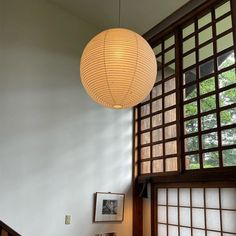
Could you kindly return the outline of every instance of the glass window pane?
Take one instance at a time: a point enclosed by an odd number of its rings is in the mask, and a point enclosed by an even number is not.
[[[232,109],[225,110],[220,112],[220,114],[221,126],[232,125],[232,124],[236,124],[236,108],[230,108]]]
[[[217,52],[220,52],[232,46],[233,46],[233,34],[231,33],[223,37],[221,37],[221,38],[217,40]]]
[[[163,140],[163,132],[162,128],[160,129],[154,130],[152,133],[152,140],[153,142],[157,142]]]
[[[175,59],[175,49],[176,48],[172,49],[166,52],[165,55],[165,64]]]
[[[185,69],[195,64],[196,62],[196,53],[194,52],[188,55],[183,58],[183,69]]]
[[[141,174],[149,174],[150,172],[150,162],[142,162],[141,165]]]
[[[162,55],[161,55],[158,57],[157,57],[156,61],[157,59],[157,63],[158,67],[160,65],[162,65],[163,59],[162,60]]]
[[[219,167],[219,156],[218,152],[211,152],[203,154],[203,167],[206,168],[214,168]]]
[[[193,188],[192,191],[192,206],[195,207],[204,207],[204,193],[202,188]]]
[[[189,103],[185,105],[184,106],[184,117],[188,117],[193,116],[198,114],[198,110],[197,103],[195,100],[195,102]]]
[[[236,88],[232,88],[232,89],[227,90],[220,93],[220,105],[221,107],[229,105],[236,103]]]
[[[177,136],[177,129],[176,125],[173,125],[165,127],[165,139],[169,139],[174,138]]]
[[[169,230],[168,235],[171,236],[178,236],[179,234],[178,235],[179,230],[178,232],[178,226],[174,226],[170,225],[168,227],[168,232]]]
[[[232,166],[236,166],[236,149],[226,149],[228,150],[223,150],[223,165],[226,167]],[[236,207],[235,208],[236,210]]]
[[[184,208],[180,207],[180,225],[183,226],[190,226],[190,221],[191,223],[190,216],[190,209],[188,208]]]
[[[219,7],[217,8],[216,8],[215,12],[216,18],[218,18],[225,14],[231,10],[230,3],[230,1],[227,2]]]
[[[150,158],[150,147],[145,147],[141,148],[141,159],[145,159]]]
[[[166,111],[165,114],[165,124],[176,121],[176,109],[171,109],[173,110]]]
[[[142,119],[141,122],[141,130],[151,129],[150,128],[150,118],[145,118],[147,119]]]
[[[208,24],[212,22],[212,15],[213,14],[209,13],[199,19],[198,22],[198,27],[199,29]]]
[[[158,224],[158,235],[167,236],[167,226],[162,224]]]
[[[166,108],[176,105],[176,93],[174,93],[167,96],[166,95],[164,99],[165,101],[165,108]]]
[[[196,151],[200,148],[199,147],[198,136],[193,136],[195,137],[186,138],[185,141],[185,152]]]
[[[168,223],[171,224],[178,225],[178,208],[176,207],[168,207]],[[178,231],[178,228],[177,229]]]
[[[231,15],[227,17],[220,21],[216,23],[216,27],[217,35],[218,35],[232,28],[232,19]]]
[[[165,79],[170,77],[174,75],[175,75],[175,63],[174,63],[170,65],[169,65],[164,68],[164,77]]]
[[[182,206],[190,206],[190,189],[188,188],[180,188],[179,191],[179,205]]]
[[[165,44],[165,49],[166,49],[174,45],[175,43],[175,38],[176,37],[172,36],[171,37],[166,40],[165,39],[164,46]]]
[[[207,225],[207,229],[212,230],[218,230],[219,232],[220,228],[220,211],[218,210],[213,210],[207,209],[206,212]]]
[[[184,100],[186,101],[190,99],[196,98],[197,96],[197,85],[195,84],[190,86],[189,86],[184,89]]]
[[[210,133],[202,135],[202,145],[203,149],[208,149],[216,147],[218,147],[218,136],[217,132],[214,132]]]
[[[200,228],[205,228],[205,216],[204,209],[192,209],[192,214],[193,224],[192,222],[193,227]]]
[[[150,132],[145,133],[141,134],[141,145],[150,143]]]
[[[193,236],[205,236],[205,231],[204,230],[194,229],[193,230]]]
[[[200,103],[201,111],[202,112],[206,112],[211,110],[216,109],[216,97],[217,96],[214,95],[201,99]]]
[[[221,207],[224,209],[234,209],[235,211],[236,207],[236,188],[222,188],[221,191]]]
[[[154,160],[152,166],[153,164],[153,173],[159,173],[163,172],[163,160]]]
[[[202,78],[211,74],[214,73],[214,61],[212,60],[209,61],[200,65],[199,70],[199,74],[200,78]]]
[[[211,39],[212,39],[213,35],[212,26],[208,27],[208,28],[204,30],[199,33],[199,44],[201,44]]]
[[[149,104],[141,106],[141,116],[145,116],[150,114],[150,105]]]
[[[152,90],[152,98],[155,98],[162,95],[162,85],[159,85],[155,86]]]
[[[223,227],[223,231],[228,232],[230,232],[236,234],[236,226],[235,222],[236,216],[236,211],[224,211],[223,209],[222,214],[222,219]]]
[[[161,223],[166,223],[167,222],[167,218],[166,213],[167,211],[165,206],[159,206],[158,209],[158,222]]]
[[[172,79],[171,79],[165,82],[165,93],[166,93],[175,89],[176,89],[176,79],[174,78]]]
[[[157,200],[158,204],[162,205],[166,205],[166,189],[162,188],[159,188],[158,191],[157,199],[159,200]]]
[[[158,157],[163,156],[163,144],[156,144],[158,145],[154,145],[153,148],[153,157]]]
[[[222,236],[222,234],[220,232],[208,231],[207,232],[207,236]],[[232,236],[232,235],[231,234],[231,236]]]
[[[167,159],[166,160],[166,170],[167,172],[172,171],[177,171],[178,170],[177,163],[177,158],[169,158]]]
[[[183,42],[183,53],[185,53],[194,48],[195,48],[196,45],[195,40],[195,36],[194,36],[189,39]]]
[[[198,119],[191,119],[193,120],[189,120],[185,122],[185,126],[184,130],[185,134],[188,134],[198,132]]]
[[[213,43],[211,43],[199,49],[199,60],[201,61],[207,58],[212,56],[213,54]]]
[[[188,71],[184,73],[183,77],[184,81],[183,80],[184,84],[187,84],[191,82],[196,81],[196,68],[193,69]]]
[[[162,114],[158,114],[152,117],[152,126],[154,127],[162,125],[162,119],[163,115]]]
[[[160,82],[162,79],[162,70],[164,69],[160,68],[161,69],[158,68],[156,80],[156,82]]]
[[[200,85],[200,95],[203,95],[213,91],[215,91],[215,78],[210,78],[208,79],[207,79],[201,82]]]
[[[219,87],[222,88],[236,83],[236,70],[234,69],[227,71],[223,73],[219,74]]]
[[[177,152],[177,141],[173,141],[169,142],[166,142],[165,145],[165,151],[166,153],[164,154],[169,155],[176,154]]]
[[[162,52],[162,45],[161,44],[157,45],[154,49],[153,47],[153,50],[155,54],[156,55]]]
[[[197,154],[195,155],[190,155],[186,156],[185,162],[185,166],[186,170],[189,170],[200,169],[199,155]]]
[[[162,99],[159,99],[153,102],[152,103],[152,112],[155,112],[163,110],[162,109]]]
[[[232,145],[236,144],[236,128],[234,128],[232,129],[223,130],[221,131],[222,137],[222,144],[223,146]]]
[[[178,204],[178,193],[177,188],[169,188],[168,191],[168,204],[170,205],[177,206]]]
[[[191,24],[183,29],[183,38],[184,38],[191,34],[195,31],[194,23]]]
[[[191,229],[189,228],[184,227],[180,227],[180,235],[183,236],[187,236],[191,235]]]
[[[231,51],[227,52],[218,57],[218,70],[220,70],[228,67],[234,64],[235,64],[235,56],[234,51]]]
[[[211,114],[201,117],[201,128],[204,132],[204,130],[212,129],[217,127],[217,117],[215,113],[213,114]]]
[[[150,101],[150,94],[141,102],[143,103],[148,101],[149,99]]]
[[[205,192],[206,196],[206,207],[209,208],[216,208],[218,209],[220,207],[219,202],[219,189],[217,188],[206,188]]]

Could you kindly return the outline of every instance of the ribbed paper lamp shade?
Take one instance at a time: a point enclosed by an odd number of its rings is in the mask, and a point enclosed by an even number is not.
[[[80,71],[82,83],[89,95],[98,103],[106,107],[118,109],[133,107],[145,99],[153,87],[156,79],[157,67],[156,59],[152,49],[143,37],[132,31],[121,28],[114,28],[102,32],[93,38],[88,44],[84,50],[81,60]]]

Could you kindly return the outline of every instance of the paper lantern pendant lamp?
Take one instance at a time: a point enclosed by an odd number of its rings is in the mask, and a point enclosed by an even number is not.
[[[157,68],[156,58],[152,49],[144,38],[132,31],[121,28],[116,28],[103,31],[94,37],[87,45],[82,55],[80,67],[81,81],[87,92],[93,100],[102,105],[109,108],[120,109],[133,107],[145,99],[148,95],[153,87],[156,80]]]

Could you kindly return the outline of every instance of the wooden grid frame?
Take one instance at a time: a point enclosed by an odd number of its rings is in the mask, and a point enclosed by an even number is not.
[[[235,108],[236,103],[224,107],[220,107],[220,98],[219,94],[225,91],[227,91],[233,88],[236,88],[236,84],[232,84],[223,88],[220,88],[219,83],[219,74],[228,71],[232,69],[236,69],[236,65],[235,63],[223,69],[219,69],[218,60],[219,57],[228,53],[231,52],[235,54],[233,45],[220,52],[217,51],[217,41],[227,35],[233,33],[233,26],[229,29],[217,35],[216,28],[217,23],[229,17],[232,17],[232,12],[230,11],[224,14],[216,19],[215,10],[219,6],[211,8],[207,13],[203,13],[206,15],[210,14],[211,18],[212,18],[211,22],[199,29],[198,24],[199,18],[193,21],[194,27],[195,29],[193,33],[182,39],[183,43],[192,38],[196,39],[195,40],[195,48],[192,49],[182,54],[182,59],[195,52],[195,57],[196,63],[193,65],[182,70],[182,74],[183,74],[190,70],[195,69],[196,73],[195,81],[188,83],[183,84],[183,77],[182,80],[182,90],[189,88],[192,86],[196,86],[197,96],[193,98],[183,102],[183,107],[196,101],[197,105],[197,114],[192,116],[184,117],[183,122],[189,121],[197,118],[198,128],[197,132],[189,134],[184,134],[184,131],[182,131],[183,136],[185,140],[198,137],[198,141],[199,149],[195,151],[185,151],[183,155],[186,161],[187,156],[199,154],[199,158],[200,170],[204,170],[204,166],[203,157],[204,153],[210,153],[215,152],[219,153],[219,168],[224,168],[222,151],[228,149],[232,149],[236,147],[236,145],[230,145],[223,148],[222,142],[222,138],[221,131],[236,127],[236,124],[226,126],[222,127],[220,119],[220,112],[231,108]],[[207,149],[209,150],[204,150],[202,143],[204,135],[210,134],[211,133],[216,133],[218,140],[218,147],[212,148]],[[217,126],[218,127],[202,131],[202,117],[206,116],[206,115],[216,114],[217,118]],[[201,112],[201,103],[202,99],[211,97],[209,96],[215,96],[216,108],[205,112]],[[209,92],[202,95],[200,93],[200,83],[214,77],[215,91]],[[213,45],[213,55],[201,61],[200,62],[199,54],[200,50],[209,45]],[[200,66],[209,62],[213,62],[213,72],[206,75],[202,77],[200,75]],[[201,44],[199,42],[199,34],[207,29],[211,29],[213,37]],[[229,1],[224,1],[223,4],[228,3],[232,3]],[[183,124],[183,129],[185,129]]]
[[[172,121],[166,121],[165,116],[166,113],[177,109],[178,93],[177,94],[178,81],[176,78],[177,69],[176,66],[176,51],[175,47],[176,41],[176,34],[171,34],[159,41],[160,51],[156,56],[157,60],[161,57],[161,62],[158,61],[158,72],[159,76],[156,83],[155,82],[154,88],[146,100],[143,102],[135,109],[136,117],[136,121],[138,124],[137,136],[138,137],[138,153],[141,167],[139,170],[139,174],[143,173],[142,172],[142,165],[149,165],[150,170],[150,174],[152,173],[160,175],[178,172],[179,168],[178,166],[179,152],[177,143],[178,137],[179,132],[177,132],[178,129],[177,118]],[[165,155],[166,151],[165,143],[176,142],[176,153]],[[176,135],[170,138],[166,137],[165,133],[165,129],[170,127],[175,127],[176,130]],[[163,164],[162,171],[155,173],[154,166],[154,162],[160,160]],[[162,145],[162,155],[156,156],[153,153],[153,149],[156,145]],[[150,148],[150,157],[146,158],[142,158],[141,151],[144,148]],[[175,102],[172,104],[166,107],[166,99],[170,96],[175,97]],[[153,132],[161,130],[162,136],[159,140],[154,140]],[[143,144],[141,140],[143,134],[150,134],[149,142]],[[161,117],[161,124],[153,125],[153,119],[156,115]],[[166,161],[173,161],[174,170],[172,171],[167,169]],[[161,108],[154,111],[153,108],[153,104],[161,100]],[[174,58],[166,62],[166,55],[170,52],[174,52]],[[142,123],[149,118],[149,126],[145,129],[142,128]],[[169,89],[166,89],[166,84],[172,82],[173,80],[176,85]],[[166,70],[172,65],[173,72],[166,76]],[[172,39],[172,43],[168,46],[165,45],[168,40]],[[142,114],[145,107],[149,107],[146,110],[146,114]],[[154,95],[156,88],[159,88],[161,92],[158,95],[158,89]]]
[[[159,177],[182,175],[186,172],[185,160],[186,156],[190,155],[199,154],[200,169],[194,170],[186,170],[200,174],[208,171],[213,172],[209,169],[204,169],[203,158],[203,153],[219,151],[219,166],[212,171],[226,171],[226,167],[223,166],[223,159],[222,154],[223,150],[236,148],[236,144],[225,146],[222,145],[221,131],[228,129],[236,128],[236,124],[232,124],[227,126],[222,127],[220,123],[220,112],[229,109],[236,108],[236,104],[220,107],[219,102],[219,93],[223,92],[236,87],[236,83],[223,88],[219,88],[218,83],[218,75],[231,69],[236,69],[236,63],[220,70],[217,65],[217,58],[233,50],[236,56],[236,33],[234,29],[236,29],[236,3],[232,0],[212,0],[210,4],[205,7],[204,10],[193,12],[185,18],[187,20],[181,20],[179,25],[172,27],[161,34],[160,37],[151,40],[152,47],[154,48],[161,43],[161,52],[156,55],[157,58],[162,58],[162,63],[158,63],[163,78],[163,68],[174,63],[176,64],[175,76],[165,79],[166,81],[175,77],[176,79],[176,105],[160,111],[152,112],[152,102],[162,99],[162,105],[164,109],[164,97],[173,93],[173,91],[154,97],[151,94],[146,100],[135,108],[135,123],[137,123],[137,129],[135,134],[137,139],[137,153],[139,165],[139,175],[142,180],[148,177]],[[167,126],[165,123],[157,127],[153,127],[152,122],[152,117],[161,113],[164,121],[164,112],[172,109],[176,107],[176,115],[177,121],[167,124],[170,125],[177,125],[177,134],[175,138],[169,140],[165,140],[164,128]],[[154,157],[152,146],[163,143],[163,153],[165,153],[165,142],[177,140],[177,155],[164,155],[160,157]],[[201,145],[201,137],[212,132],[216,132],[219,140],[219,147],[209,148],[206,152]],[[209,130],[201,130],[201,117],[212,114],[217,114],[217,127]],[[233,33],[234,45],[217,53],[217,40],[230,33]],[[211,77],[215,77],[215,82],[216,90],[202,95],[200,94],[199,83]],[[202,113],[200,109],[201,99],[216,95],[216,101],[217,105],[215,109]],[[217,35],[216,32],[216,24],[222,20],[232,15],[232,21],[233,27]],[[198,136],[199,150],[191,151],[185,151],[184,139]],[[213,59],[214,72],[200,78],[199,73],[199,66]],[[192,119],[198,119],[198,132],[185,134],[183,123]],[[189,117],[184,117],[184,105],[192,102],[197,102],[198,106],[198,110],[197,114]],[[165,159],[178,156],[178,170],[171,172],[165,171]],[[213,55],[199,62],[199,50],[211,43],[213,44]],[[230,2],[231,6],[231,11],[224,14],[216,19],[214,9],[226,2]],[[197,97],[184,101],[183,95],[186,88],[193,85],[197,85]],[[199,44],[198,34],[210,27],[212,27],[212,31],[213,37],[200,45]],[[182,42],[195,36],[196,43],[196,47],[186,52],[182,53]],[[183,74],[196,67],[196,80],[186,84],[183,83]],[[183,58],[189,55],[195,51],[196,63],[188,68],[183,68]],[[198,19],[209,13],[210,11],[212,15],[212,21],[198,29]],[[164,170],[162,173],[153,173],[153,160],[163,160]],[[164,64],[164,53],[174,48],[176,49],[175,53],[176,59]],[[159,128],[163,130],[163,140],[153,142],[152,131]],[[182,29],[193,23],[195,27],[194,32],[183,38]],[[168,48],[164,48],[164,41],[172,35],[175,35],[175,44]],[[141,157],[141,148],[150,147],[150,157],[145,159]],[[141,135],[150,131],[150,142],[145,144],[141,144]],[[150,119],[150,127],[144,130],[141,129],[141,122],[146,119]],[[142,171],[142,167],[143,163],[150,163],[150,171],[146,173]],[[149,106],[149,112],[145,115],[141,116],[141,110],[145,105]],[[155,86],[162,84],[162,91],[164,91],[164,79],[155,84]],[[227,170],[231,169],[233,173],[236,167],[227,167]]]
[[[232,14],[232,18],[234,39],[234,45],[230,48],[236,52],[236,0],[214,0],[201,1],[195,0],[197,7],[194,7],[191,3],[179,11],[180,13],[170,17],[166,21],[155,27],[156,35],[149,37],[149,42],[153,49],[154,48],[169,36],[175,34],[176,62],[175,60],[176,66],[177,110],[177,119],[178,161],[178,172],[174,172],[159,174],[152,173],[146,174],[141,174],[141,162],[143,162],[140,155],[140,150],[141,144],[140,135],[141,131],[140,126],[140,120],[141,114],[140,105],[134,108],[134,147],[133,151],[134,157],[133,163],[134,175],[134,211],[133,235],[143,235],[143,211],[142,198],[140,198],[140,183],[151,182],[151,220],[152,236],[157,236],[157,201],[156,190],[157,188],[186,187],[192,188],[196,187],[203,188],[216,187],[214,188],[232,187],[236,187],[236,167],[193,170],[187,171],[185,169],[184,142],[183,142],[185,134],[181,124],[182,124],[185,118],[183,116],[183,107],[184,103],[183,98],[183,90],[188,86],[183,84],[183,72],[187,71],[182,68],[183,53],[182,50],[182,29],[207,13],[214,8],[228,1],[230,1],[231,7],[231,11],[220,17],[218,21]],[[206,25],[200,29],[195,29],[195,34],[208,28],[210,25]],[[150,104],[153,98],[149,97],[146,101],[146,104]],[[208,40],[210,41],[204,43],[202,46],[206,46],[208,43],[213,42],[214,38]],[[185,36],[185,40],[189,39],[194,35]],[[228,30],[220,36],[222,36],[232,31]],[[216,24],[217,19],[213,19],[212,24]],[[226,109],[225,107],[220,107],[219,111]],[[152,162],[153,160],[152,155],[148,161]],[[228,108],[230,109],[235,106],[231,104]],[[222,52],[213,55],[217,56],[223,53]],[[203,81],[205,78],[199,78],[199,81]],[[203,135],[205,131],[201,131],[201,135]],[[226,48],[225,52],[231,50]],[[151,117],[152,113],[146,116]],[[185,56],[191,52],[186,52]],[[171,20],[172,24],[168,24]],[[159,68],[163,65],[159,64]],[[234,64],[231,68],[235,68]],[[196,115],[196,119],[198,119],[198,115]]]
[[[195,183],[163,184],[153,185],[152,190],[152,204],[153,215],[152,219],[154,223],[152,225],[152,235],[158,236],[158,228],[160,224],[166,226],[166,234],[163,235],[173,236],[169,232],[169,227],[167,226],[172,226],[178,229],[177,235],[181,236],[187,234],[181,234],[181,228],[188,229],[189,231],[189,236],[194,236],[193,230],[200,230],[204,235],[208,235],[210,233],[217,233],[217,235],[224,236],[222,235],[234,236],[236,233],[231,231],[229,232],[224,230],[223,221],[223,212],[231,212],[236,215],[236,207],[224,208],[222,205],[222,192],[225,189],[231,189],[236,191],[235,183],[214,182],[216,183]],[[219,220],[220,222],[219,229],[213,229],[208,226],[207,215],[208,210],[214,211],[218,211],[219,215],[220,215]],[[212,189],[217,190],[217,194],[216,198],[218,203],[218,207],[208,207],[208,203],[206,197],[207,192]],[[200,227],[194,224],[193,213],[194,210],[204,210],[204,226]],[[193,191],[201,189],[203,194],[203,201],[202,206],[197,206],[193,204]],[[180,209],[189,209],[190,215],[189,224],[181,224]],[[180,191],[184,189],[185,190],[189,190],[189,204],[185,205],[180,203]],[[169,219],[169,208],[177,208],[177,223],[171,223]],[[177,191],[177,200],[176,204],[169,204],[169,192],[173,189]],[[164,207],[166,211],[164,215],[166,215],[166,219],[165,222],[158,220],[158,207]],[[159,188],[165,192],[165,204],[160,204],[158,200],[158,192]]]

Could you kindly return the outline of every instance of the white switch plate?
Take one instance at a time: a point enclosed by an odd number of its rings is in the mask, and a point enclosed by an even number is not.
[[[65,218],[65,223],[66,225],[70,225],[71,223],[71,215],[66,215]]]

